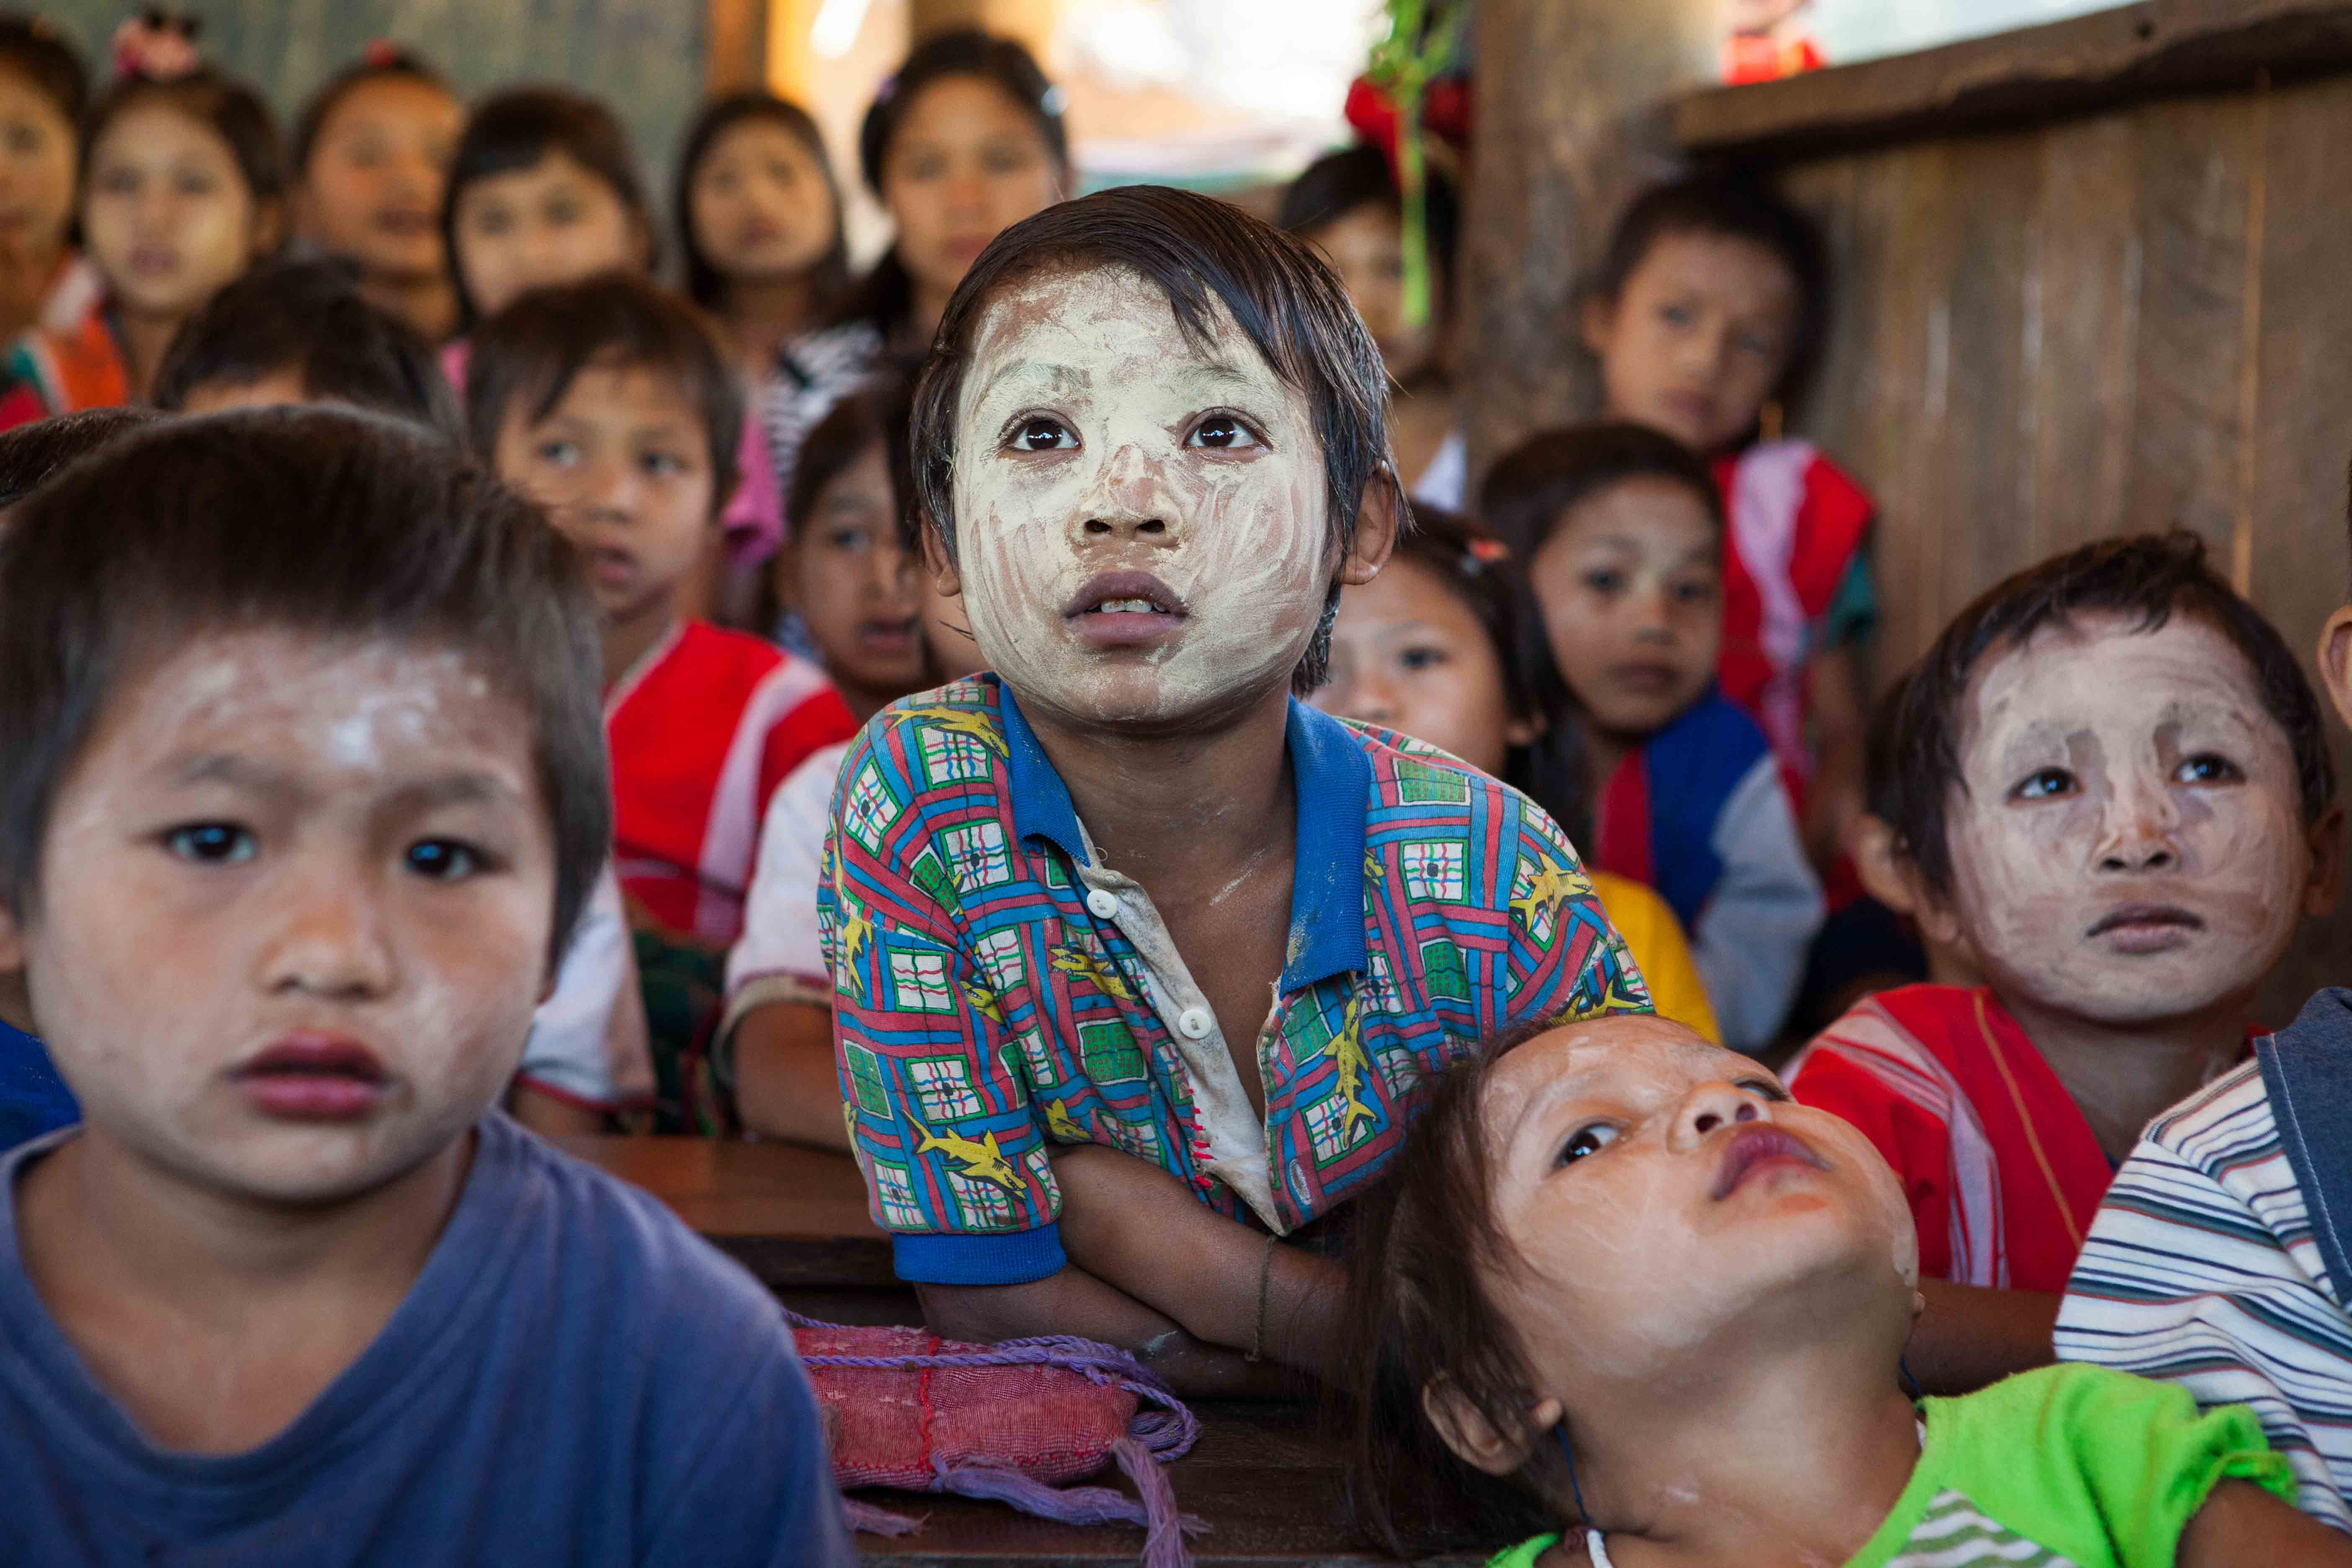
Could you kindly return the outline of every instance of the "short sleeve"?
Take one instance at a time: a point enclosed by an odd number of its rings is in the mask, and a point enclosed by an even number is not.
[[[839,693],[829,683],[793,707],[771,727],[763,742],[757,797],[761,812],[782,784],[814,752],[849,741],[858,730]]]
[[[609,863],[599,876],[557,974],[554,990],[536,1010],[517,1076],[539,1090],[593,1110],[611,1109],[633,1098],[620,1087],[624,1074],[607,1055],[612,1022],[625,988],[636,979],[629,951],[630,939],[617,878]]]
[[[818,886],[832,794],[848,747],[837,744],[814,752],[772,795],[762,821],[756,864],[747,899],[743,931],[729,953],[726,974],[727,1011],[719,1031],[722,1039],[751,1008],[782,999],[830,1005],[831,984],[818,932]]]
[[[1950,1136],[1944,1121],[1889,1086],[1875,1073],[1842,1052],[1833,1040],[1825,1039],[1804,1053],[1792,1069],[1787,1086],[1794,1100],[1840,1117],[1862,1131],[1891,1166],[1902,1186],[1917,1234],[1921,1274],[1927,1278],[1949,1279],[1952,1265]]]
[[[1515,862],[1496,879],[1507,881],[1510,989],[1501,1026],[1588,1018],[1612,1013],[1651,1013],[1652,994],[1567,838],[1540,809],[1521,798]]]
[[[818,895],[820,924],[833,976],[837,1069],[854,1152],[866,1179],[873,1219],[892,1235],[899,1275],[908,1280],[949,1284],[1018,1284],[1055,1273],[1064,1264],[1055,1225],[1060,1199],[1013,1040],[957,912],[948,857],[931,840],[993,808],[987,795],[917,807],[906,748],[919,745],[920,721],[872,723],[844,760]]]

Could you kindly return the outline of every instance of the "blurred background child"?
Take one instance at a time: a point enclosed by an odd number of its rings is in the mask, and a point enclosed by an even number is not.
[[[251,88],[200,66],[170,78],[131,75],[116,84],[91,110],[84,130],[79,210],[86,250],[103,283],[103,295],[70,329],[37,328],[19,338],[0,371],[0,427],[76,409],[146,400],[172,336],[219,289],[277,248],[283,236],[287,184],[282,151],[268,110]]]
[[[9,339],[35,326],[70,330],[97,299],[97,276],[69,243],[77,183],[79,128],[88,100],[88,80],[82,61],[47,19],[16,13],[0,13],[0,335]]]
[[[444,191],[466,110],[437,72],[417,57],[389,44],[378,43],[313,93],[295,121],[289,147],[294,190],[292,216],[296,235],[320,251],[356,263],[361,290],[371,302],[401,317],[436,343],[456,330],[458,308],[440,220]]]
[[[1423,502],[1413,507],[1414,525],[1373,582],[1344,588],[1333,631],[1328,682],[1308,699],[1318,708],[1428,743],[1523,791],[1579,845],[1588,837],[1580,728],[1543,641],[1532,605],[1506,545],[1463,515]],[[1606,871],[1591,870],[1591,881],[1647,983],[1655,1010],[1719,1044],[1721,1032],[1675,913],[1649,886]]]
[[[1427,241],[1433,268],[1431,320],[1409,325],[1405,313],[1402,202],[1388,156],[1378,147],[1361,144],[1327,154],[1308,166],[1283,193],[1277,223],[1310,242],[1328,258],[1376,341],[1396,388],[1391,416],[1396,466],[1413,500],[1458,510],[1464,506],[1468,475],[1466,444],[1456,420],[1452,377],[1452,298],[1458,209],[1451,182],[1433,170],[1425,191]]]
[[[766,91],[749,90],[720,98],[706,107],[687,133],[675,183],[676,219],[689,296],[721,325],[748,375],[763,375],[786,342],[812,328],[835,305],[849,279],[840,195],[821,132],[803,108]]]
[[[1583,310],[1583,340],[1599,360],[1606,418],[1638,422],[1671,435],[1711,463],[1727,520],[1719,611],[1723,634],[1717,662],[1722,696],[1759,722],[1799,791],[1806,847],[1819,870],[1832,868],[1861,805],[1864,689],[1859,647],[1876,617],[1864,546],[1874,505],[1851,478],[1807,441],[1778,438],[1781,413],[1801,391],[1825,334],[1828,281],[1822,244],[1811,223],[1766,186],[1748,179],[1695,176],[1654,188],[1637,199],[1616,226]]]
[[[1731,1047],[1753,1053],[1771,1046],[1798,988],[1808,946],[1822,918],[1822,893],[1803,850],[1782,772],[1755,720],[1725,699],[1716,685],[1724,542],[1721,500],[1706,466],[1671,437],[1645,426],[1612,424],[1539,434],[1498,460],[1482,486],[1482,513],[1526,563],[1549,647],[1571,700],[1559,721],[1580,726],[1591,830],[1583,847],[1592,866],[1656,888],[1693,938],[1697,969]]]

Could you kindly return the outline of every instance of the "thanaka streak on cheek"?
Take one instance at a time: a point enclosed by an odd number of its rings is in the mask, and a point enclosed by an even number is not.
[[[1188,342],[1161,291],[1129,271],[1098,268],[1045,277],[997,300],[982,321],[957,419],[953,494],[964,607],[985,660],[1021,695],[1081,722],[1170,722],[1217,712],[1285,685],[1318,621],[1330,578],[1323,454],[1305,396],[1283,382],[1220,307],[1206,351]],[[1065,613],[1087,582],[1110,570],[1150,573],[1181,600],[1182,624],[1149,647],[1106,649],[1089,643]],[[1053,418],[1076,436],[1076,450],[1029,453],[1007,448],[1006,426],[1034,417]],[[1223,410],[1255,430],[1264,446],[1228,451],[1187,444],[1205,416]]]
[[[1965,793],[1952,793],[1948,831],[1954,868],[1954,902],[1966,932],[1996,981],[2042,1005],[2099,1022],[2127,1023],[2193,1013],[2254,984],[2277,958],[2299,918],[2309,863],[2295,764],[2287,740],[2264,709],[2245,657],[2215,628],[2178,614],[2153,633],[2107,616],[2038,634],[2027,647],[1990,656],[1973,687],[1960,748]],[[2052,768],[2073,775],[2074,788],[2039,801],[2013,798],[2020,783]],[[2243,774],[2242,782],[2190,783],[2180,771],[2203,756],[2220,757]]]

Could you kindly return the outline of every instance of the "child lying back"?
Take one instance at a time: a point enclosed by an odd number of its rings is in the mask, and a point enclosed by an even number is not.
[[[1352,1282],[1360,1499],[1394,1549],[1412,1495],[1474,1499],[1488,1541],[1541,1531],[1495,1557],[1495,1568],[1828,1564],[1862,1568],[2032,1563],[2134,1568],[2257,1563],[2352,1563],[2352,1544],[2292,1509],[2289,1472],[2242,1408],[2200,1414],[2182,1390],[2081,1365],[2042,1369],[1964,1398],[1915,1400],[1903,1390],[1903,1351],[1918,1308],[1916,1240],[1898,1184],[1864,1137],[1834,1117],[1792,1102],[1767,1070],[1661,1019],[1614,1016],[1512,1037],[1445,1073],[1385,1193],[1370,1202]]]

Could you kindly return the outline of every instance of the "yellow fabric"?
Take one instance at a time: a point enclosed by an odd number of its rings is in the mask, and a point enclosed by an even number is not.
[[[1648,986],[1656,1015],[1685,1026],[1715,1044],[1722,1044],[1722,1033],[1707,994],[1694,964],[1686,937],[1673,910],[1654,889],[1640,882],[1593,869],[1589,874],[1607,916],[1626,944]]]

